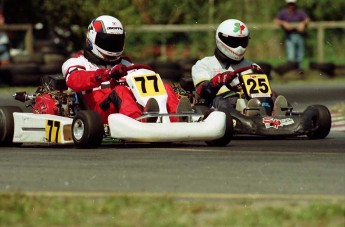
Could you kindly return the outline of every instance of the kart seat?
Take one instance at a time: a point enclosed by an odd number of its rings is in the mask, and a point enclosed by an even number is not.
[[[46,75],[42,77],[42,84],[45,84],[52,89],[55,90],[65,91],[69,89],[66,83],[66,81],[63,75],[61,74],[55,74],[53,75]],[[83,110],[88,110],[89,108],[81,92],[76,92],[77,98],[79,103],[79,107]]]

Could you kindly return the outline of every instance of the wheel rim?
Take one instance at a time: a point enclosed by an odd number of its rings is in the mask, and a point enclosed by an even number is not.
[[[77,119],[74,124],[73,131],[74,138],[77,140],[81,140],[81,139],[83,136],[85,129],[83,121],[79,119]]]

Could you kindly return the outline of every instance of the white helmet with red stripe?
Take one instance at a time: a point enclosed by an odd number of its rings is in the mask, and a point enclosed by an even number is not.
[[[98,58],[104,61],[109,62],[113,62],[118,60],[122,54],[124,49],[125,37],[125,32],[121,22],[116,18],[108,15],[104,15],[98,17],[93,20],[88,27],[88,30],[86,40],[86,48],[94,54]]]
[[[241,21],[234,19],[229,19],[222,22],[218,27],[216,33],[216,44],[218,49],[226,56],[231,59],[236,61],[240,61],[244,56],[249,40],[249,31],[246,25]]]

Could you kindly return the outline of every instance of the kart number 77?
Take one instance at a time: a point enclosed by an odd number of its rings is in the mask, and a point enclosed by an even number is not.
[[[151,75],[135,76],[134,79],[135,83],[134,83],[136,88],[138,91],[141,97],[150,96],[161,95],[166,94],[166,90],[165,89],[162,81],[160,77],[157,74],[153,74]]]

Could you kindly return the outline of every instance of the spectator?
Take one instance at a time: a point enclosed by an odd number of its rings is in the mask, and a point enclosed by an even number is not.
[[[0,31],[0,66],[7,65],[5,64],[9,64],[9,58],[10,58],[8,46],[9,46],[9,39],[6,32],[2,31]],[[0,11],[0,26],[5,24],[4,16],[2,11]]]
[[[286,4],[285,8],[279,11],[274,20],[276,24],[280,25],[285,32],[286,36],[285,40],[285,44],[287,56],[287,59],[289,62],[296,63],[298,68],[299,68],[303,60],[304,56],[304,36],[306,28],[310,20],[309,16],[301,9],[297,7],[296,0],[285,0]]]

